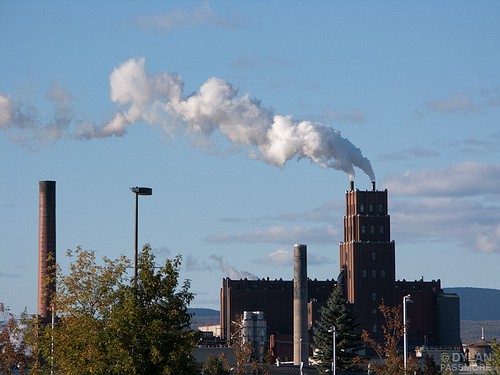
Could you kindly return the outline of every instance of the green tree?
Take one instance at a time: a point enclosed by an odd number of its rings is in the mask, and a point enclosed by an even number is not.
[[[227,362],[224,357],[218,357],[214,355],[209,355],[203,366],[203,375],[230,375],[229,368]]]
[[[356,332],[356,317],[350,306],[344,296],[340,287],[335,287],[328,299],[326,305],[320,310],[320,318],[314,331],[313,341],[315,350],[315,357],[319,362],[319,366],[324,370],[330,369],[332,365],[333,351],[333,333],[328,331],[334,326],[336,331],[336,365],[338,370],[347,370],[354,367],[354,360],[356,356],[356,352],[363,346],[360,337]]]
[[[36,319],[31,320],[26,332],[40,360],[36,368],[41,374],[53,369],[51,358],[55,358],[54,371],[63,374],[118,374],[122,375],[149,374],[194,374],[198,369],[191,354],[197,342],[197,334],[189,328],[191,318],[186,309],[194,296],[189,292],[189,280],[180,287],[178,282],[181,257],[166,261],[164,266],[156,268],[150,246],[145,244],[139,260],[139,272],[137,289],[126,276],[130,261],[124,257],[114,260],[104,259],[103,265],[97,264],[94,252],[77,248],[74,252],[68,251],[67,256],[72,259],[67,276],[59,268],[56,297],[53,303],[56,308],[58,318],[54,326],[39,323]]]
[[[60,373],[83,374],[94,373],[98,374],[109,373],[112,366],[109,360],[109,347],[107,339],[110,334],[108,327],[111,313],[118,300],[119,292],[127,283],[126,271],[131,263],[124,257],[113,260],[104,257],[102,265],[98,264],[94,252],[77,247],[74,251],[68,250],[66,254],[70,261],[69,271],[66,275],[59,266],[57,270],[57,289],[55,297],[52,303],[57,318],[54,325],[39,321],[37,317],[28,320],[25,328],[26,338],[33,349],[38,360],[35,366],[36,370],[42,373],[47,373],[54,369]]]
[[[492,353],[491,354],[491,359],[487,360],[486,364],[490,367],[489,368],[486,373],[488,375],[500,375],[500,343],[495,340],[497,339],[493,339],[491,342]]]
[[[192,354],[199,339],[199,334],[190,328],[191,316],[187,311],[188,306],[195,296],[189,290],[190,284],[189,280],[185,280],[183,284],[179,286],[179,272],[182,258],[178,256],[171,260],[167,259],[163,267],[155,267],[155,258],[149,245],[145,245],[139,258],[139,264],[137,286],[131,285],[121,288],[118,301],[111,313],[110,325],[112,337],[108,338],[112,346],[114,373],[140,374],[191,375],[199,371],[199,367]]]

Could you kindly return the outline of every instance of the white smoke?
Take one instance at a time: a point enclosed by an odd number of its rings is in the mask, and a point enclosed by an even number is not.
[[[214,254],[210,254],[210,259],[214,260],[218,265],[219,269],[224,273],[231,279],[235,280],[242,279],[256,280],[259,278],[255,275],[247,271],[240,271],[235,268],[225,261],[224,261],[222,256]]]
[[[139,120],[152,124],[159,124],[169,131],[180,127],[188,133],[195,133],[208,137],[217,130],[233,143],[252,147],[250,154],[271,164],[282,167],[292,158],[308,158],[324,167],[329,167],[344,171],[353,179],[355,175],[354,167],[360,168],[374,181],[375,177],[369,160],[363,156],[361,151],[335,129],[319,123],[307,121],[296,121],[290,116],[275,115],[271,110],[263,107],[259,101],[248,94],[238,96],[238,91],[228,82],[219,78],[210,78],[200,87],[199,91],[187,97],[183,97],[183,81],[178,75],[166,73],[148,75],[145,69],[145,58],[129,59],[113,71],[110,78],[111,90],[111,99],[125,109],[117,113],[111,122],[95,133],[101,136],[122,136],[130,125]]]
[[[72,136],[81,139],[103,138],[113,136],[123,137],[130,125],[139,122],[160,126],[168,132],[180,132],[186,134],[195,134],[207,140],[215,131],[221,134],[232,143],[250,148],[249,153],[252,157],[264,160],[270,164],[282,167],[293,158],[307,158],[321,166],[344,171],[353,179],[355,175],[354,167],[361,169],[374,181],[375,177],[369,160],[347,139],[341,136],[339,131],[323,124],[309,121],[296,121],[290,116],[275,115],[273,111],[262,106],[260,101],[247,94],[238,96],[238,91],[228,82],[219,78],[209,78],[196,93],[185,97],[183,80],[176,74],[166,73],[148,74],[145,68],[145,58],[134,58],[126,61],[114,69],[110,77],[110,99],[120,107],[110,121],[102,126],[98,126],[91,122],[80,122],[75,124]],[[52,99],[60,106],[55,109],[63,114],[56,123],[55,130],[61,131],[69,127],[71,112],[67,104],[69,97],[60,95]],[[12,105],[8,97],[0,96],[0,129],[8,127],[12,122]],[[52,134],[52,138],[59,138],[61,134]]]

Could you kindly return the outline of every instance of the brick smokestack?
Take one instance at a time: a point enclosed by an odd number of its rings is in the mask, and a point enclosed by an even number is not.
[[[37,313],[43,319],[48,320],[51,316],[51,301],[55,294],[56,286],[56,181],[39,181],[39,239],[38,254],[39,258],[38,263],[38,306]]]
[[[294,362],[294,365],[298,365],[302,362],[306,365],[308,365],[309,348],[308,333],[308,313],[307,302],[308,298],[307,291],[307,246],[303,244],[294,244],[294,269],[293,312],[294,316],[293,321]]]

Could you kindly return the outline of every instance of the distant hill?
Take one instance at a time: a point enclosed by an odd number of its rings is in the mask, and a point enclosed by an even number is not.
[[[197,328],[198,326],[215,325],[220,324],[220,311],[216,310],[204,308],[189,308],[187,312],[193,314],[192,321],[192,328]]]
[[[460,315],[461,320],[487,321],[496,320],[500,320],[500,290],[493,289],[466,287],[457,287],[453,288],[444,288],[445,293],[455,293],[459,295],[460,299]]]

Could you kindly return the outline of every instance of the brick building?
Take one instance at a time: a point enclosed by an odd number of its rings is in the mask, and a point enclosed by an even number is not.
[[[340,245],[340,274],[337,280],[308,280],[309,318],[310,329],[318,317],[319,309],[323,306],[337,282],[343,288],[347,299],[352,305],[357,316],[360,330],[364,329],[380,341],[382,334],[381,328],[385,321],[378,308],[382,301],[388,306],[401,305],[403,296],[410,294],[413,303],[408,305],[409,330],[408,331],[409,345],[461,346],[460,333],[459,298],[454,294],[444,294],[439,280],[423,281],[396,281],[395,243],[391,238],[387,190],[378,191],[373,183],[371,190],[362,191],[354,188],[355,183],[351,182],[350,190],[346,191],[346,212],[343,220],[344,226],[344,237]],[[220,299],[221,303],[221,325],[222,339],[229,340],[231,336],[231,322],[245,311],[263,311],[266,317],[271,342],[275,342],[276,354],[285,357],[291,354],[286,343],[292,342],[293,330],[293,280],[233,280],[226,278],[222,284]]]

